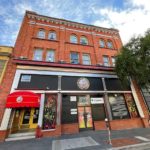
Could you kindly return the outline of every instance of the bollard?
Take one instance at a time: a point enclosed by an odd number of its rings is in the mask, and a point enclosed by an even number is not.
[[[109,122],[107,118],[105,118],[105,122],[108,133],[108,140],[110,145],[112,145],[111,139],[111,135]]]

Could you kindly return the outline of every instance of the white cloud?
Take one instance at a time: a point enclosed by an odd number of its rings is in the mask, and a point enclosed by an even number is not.
[[[130,38],[134,35],[143,34],[149,27],[150,29],[150,22],[148,18],[150,18],[150,9],[148,9],[149,5],[147,8],[147,2],[146,0],[142,0],[144,1],[140,3],[137,3],[141,1],[139,0],[130,0],[130,8],[128,7],[127,9],[121,11],[121,10],[112,9],[108,8],[99,9],[94,12],[98,14],[104,16],[105,19],[101,20],[97,20],[93,23],[96,25],[102,26],[105,27],[113,27],[119,29],[120,33],[122,39],[124,44],[128,42]],[[128,5],[129,6],[129,3],[127,3]]]
[[[26,3],[19,3],[15,5],[14,8],[14,9],[18,15],[23,15],[24,14],[26,10],[28,10],[32,11],[32,6]]]

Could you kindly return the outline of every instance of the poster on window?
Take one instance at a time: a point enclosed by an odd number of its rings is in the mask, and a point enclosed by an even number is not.
[[[113,118],[114,119],[122,119],[129,118],[129,116],[125,101],[124,97],[122,95],[118,94],[114,94],[114,95],[109,96],[109,102],[111,107]]]
[[[54,129],[56,124],[56,97],[57,99],[56,95],[46,95],[44,106],[43,122],[43,129]]]
[[[92,128],[93,127],[92,122],[91,107],[78,107],[78,112],[79,124],[79,128],[83,128],[81,129],[86,128]]]
[[[134,118],[138,117],[139,116],[138,113],[135,103],[133,99],[133,97],[131,93],[125,93],[124,95],[126,100],[129,112],[131,117]]]

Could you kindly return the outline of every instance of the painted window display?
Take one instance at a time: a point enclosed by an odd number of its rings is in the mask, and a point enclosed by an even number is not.
[[[136,106],[136,105],[133,99],[132,94],[128,93],[126,93],[124,94],[127,104],[128,108],[131,118],[134,118],[139,117],[138,112]]]
[[[92,122],[91,107],[79,107],[78,110],[78,114],[79,124],[79,128],[92,128],[93,127]]]
[[[44,107],[43,123],[43,129],[54,129],[56,125],[56,95],[46,95],[46,97]]]

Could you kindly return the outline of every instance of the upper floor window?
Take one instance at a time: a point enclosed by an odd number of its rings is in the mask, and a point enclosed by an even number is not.
[[[6,60],[0,60],[0,83],[3,76],[4,70],[5,70]]]
[[[116,61],[115,57],[111,57],[112,61],[112,66],[115,67]]]
[[[88,45],[88,41],[86,37],[85,36],[81,36],[80,41],[80,43],[84,45]]]
[[[84,65],[91,65],[90,55],[88,54],[83,54],[82,56],[82,60]]]
[[[104,66],[109,66],[109,57],[107,56],[103,56],[103,62]]]
[[[41,29],[41,30],[38,31],[37,37],[40,38],[44,39],[45,37],[45,31]]]
[[[46,61],[50,62],[54,62],[55,60],[55,51],[53,50],[48,50],[46,56]]]
[[[42,58],[43,50],[39,48],[40,49],[35,49],[34,53],[33,60],[42,61]]]
[[[78,40],[76,35],[71,35],[70,38],[70,42],[73,43],[78,43]]]
[[[50,31],[48,35],[48,39],[52,40],[56,40],[56,32],[54,31]]]
[[[100,47],[105,47],[105,43],[103,39],[100,39],[99,43]]]
[[[107,46],[108,48],[113,49],[113,45],[112,41],[108,40],[107,42]]]
[[[70,56],[71,58],[71,63],[74,64],[78,64],[79,62],[79,54],[76,52],[71,52]]]

